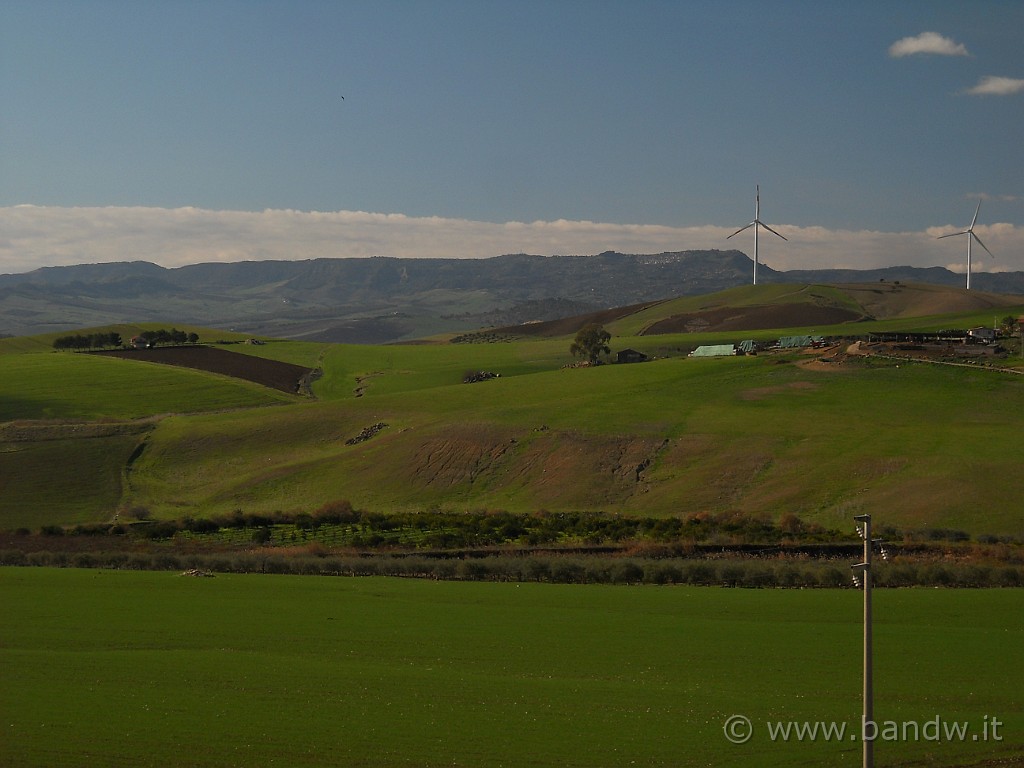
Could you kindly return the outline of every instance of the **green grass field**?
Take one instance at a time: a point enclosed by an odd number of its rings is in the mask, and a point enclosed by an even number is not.
[[[988,368],[866,361],[807,368],[814,355],[762,355],[754,358],[684,359],[678,350],[714,340],[714,335],[627,336],[665,313],[699,309],[701,302],[744,304],[792,301],[794,287],[769,286],[668,302],[614,323],[613,347],[676,355],[641,365],[562,370],[570,360],[568,338],[522,340],[510,343],[359,346],[296,342],[229,346],[234,351],[322,368],[314,402],[225,377],[135,361],[47,351],[47,337],[0,340],[0,529],[110,520],[116,512],[144,508],[156,517],[207,516],[233,512],[311,511],[338,498],[380,512],[430,509],[584,510],[650,515],[735,512],[775,517],[790,512],[831,527],[847,527],[851,515],[872,510],[896,526],[958,528],[977,534],[1024,536],[1020,511],[1019,438],[1024,410],[1024,377]],[[967,326],[977,312],[856,324],[859,333],[900,322],[904,328]],[[152,418],[142,429],[115,435],[77,434],[76,423],[136,422]],[[36,439],[11,436],[10,423],[55,425]],[[502,378],[462,385],[463,373],[480,370],[498,372]],[[389,425],[372,439],[352,446],[347,441],[378,422]],[[837,289],[818,288],[823,300],[844,302]],[[200,328],[201,338],[217,338],[217,332]]]
[[[452,383],[396,392],[416,377],[392,370],[367,381],[364,396],[276,409],[167,418],[158,425],[132,475],[132,499],[161,515],[309,509],[342,497],[368,509],[485,508],[519,510],[583,508],[651,514],[681,514],[729,509],[776,516],[788,510],[830,526],[846,527],[852,513],[880,510],[895,525],[956,527],[980,533],[1020,533],[1017,445],[1024,406],[1024,379],[981,370],[915,365],[857,366],[838,372],[812,371],[766,358],[664,361],[640,365],[513,375],[473,385]],[[346,444],[361,428],[380,422],[390,425],[374,439],[354,447]],[[652,456],[640,485],[627,470]]]
[[[860,715],[861,594],[853,591],[573,586],[439,582],[394,579],[220,575],[211,579],[183,578],[176,574],[3,567],[4,620],[0,625],[2,764],[13,768],[97,766],[361,766],[506,766],[860,766],[859,741],[786,742],[768,738],[768,721],[835,722],[855,731]],[[876,718],[880,721],[965,721],[972,729],[966,740],[877,742],[877,766],[1020,765],[1024,760],[1024,591],[1006,590],[888,590],[875,593]],[[743,746],[726,741],[722,725],[734,713],[751,718],[755,735]],[[1001,741],[979,739],[991,718],[1001,720]]]
[[[296,398],[236,379],[176,367],[84,354],[51,352],[11,354],[0,357],[0,422],[19,419],[132,419],[158,414],[258,407],[295,401]]]

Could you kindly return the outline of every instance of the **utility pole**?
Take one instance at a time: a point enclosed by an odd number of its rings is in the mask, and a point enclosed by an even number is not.
[[[854,517],[859,524],[857,528],[864,541],[863,562],[853,566],[855,582],[862,586],[864,595],[863,610],[863,695],[861,735],[862,743],[862,768],[873,768],[873,746],[877,731],[873,715],[872,642],[872,605],[871,601],[872,587],[871,561],[872,557],[871,514],[863,514]]]

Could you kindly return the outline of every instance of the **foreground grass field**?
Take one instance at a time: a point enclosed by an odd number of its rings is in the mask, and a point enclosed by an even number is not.
[[[746,590],[455,583],[369,578],[234,576],[198,579],[158,573],[5,568],[0,571],[5,616],[0,626],[2,761],[5,766],[361,766],[472,766],[783,766],[860,765],[860,743],[853,740],[771,741],[767,721],[833,721],[855,730],[860,712],[860,593],[834,590]],[[878,766],[1024,765],[1024,591],[889,590],[876,593],[876,714],[877,720],[967,722],[967,739],[886,741],[875,744]],[[747,744],[734,745],[724,738],[723,723],[734,714],[751,718],[755,734]],[[1001,721],[998,742],[983,730],[993,717]]]

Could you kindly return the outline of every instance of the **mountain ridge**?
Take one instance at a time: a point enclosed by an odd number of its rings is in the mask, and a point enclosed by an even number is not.
[[[227,262],[213,262],[167,268],[143,260],[42,268],[27,273],[0,275],[0,335],[30,335],[111,323],[156,321],[230,328],[251,334],[349,343],[386,343],[436,334],[559,318],[675,297],[708,294],[749,283],[753,261],[741,251],[702,250],[630,255],[611,251],[589,256],[551,256],[512,254],[482,259],[418,259],[389,257]],[[960,286],[963,276],[940,267],[920,268],[901,266],[867,270],[796,270],[783,272],[759,265],[759,283],[829,283],[916,282],[947,286]],[[977,291],[1024,295],[1024,272],[973,274]]]

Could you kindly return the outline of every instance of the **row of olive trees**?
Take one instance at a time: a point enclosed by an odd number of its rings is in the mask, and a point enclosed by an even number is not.
[[[92,349],[122,346],[122,336],[116,332],[102,332],[90,334],[78,334],[59,337],[53,341],[53,347],[58,350],[71,349]]]
[[[421,557],[336,555],[314,550],[306,555],[283,555],[267,551],[238,553],[108,552],[81,552],[0,550],[0,565],[155,570],[197,569],[209,573],[263,573],[334,576],[397,576],[447,580],[627,584],[679,584],[758,588],[854,588],[846,564],[830,560],[748,559],[707,560],[679,558],[653,560],[615,557],[543,555],[447,559]],[[1024,585],[1024,566],[910,561],[896,565],[880,563],[874,582],[878,587],[906,587],[915,586],[975,588],[1019,587]]]
[[[194,332],[189,333],[173,328],[171,330],[161,329],[154,331],[143,331],[137,336],[142,340],[151,346],[155,346],[159,344],[180,344],[189,343],[194,344],[198,342],[199,336]]]
[[[100,332],[89,334],[76,334],[59,337],[53,341],[53,349],[60,350],[72,349],[76,350],[114,348],[121,347],[125,344],[119,332]],[[150,347],[160,344],[196,344],[199,340],[198,334],[194,332],[189,333],[173,328],[169,331],[165,329],[144,331],[137,336]]]

